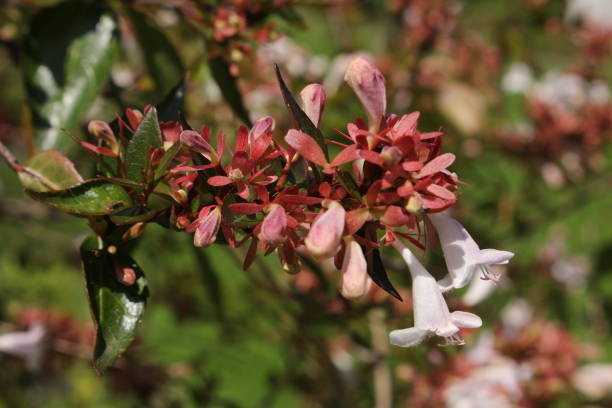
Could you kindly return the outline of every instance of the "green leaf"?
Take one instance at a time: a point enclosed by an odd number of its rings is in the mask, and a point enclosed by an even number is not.
[[[73,163],[61,152],[56,150],[48,150],[38,153],[23,164],[31,171],[41,176],[45,181],[45,185],[38,179],[25,172],[20,172],[19,175],[22,185],[26,188],[38,192],[64,189],[83,182],[83,179],[75,168]]]
[[[165,34],[161,31],[149,20],[147,16],[134,10],[129,6],[128,11],[129,18],[133,25],[135,33],[141,47],[148,71],[155,85],[155,89],[159,97],[163,97],[172,91],[183,75],[184,69],[182,62],[174,46],[168,39]]]
[[[149,294],[146,280],[142,271],[132,258],[120,251],[112,255],[105,249],[102,240],[94,236],[88,236],[81,245],[81,255],[92,317],[96,327],[96,336],[93,360],[96,370],[102,371],[109,367],[127,348],[133,340],[137,327],[141,320],[145,310],[146,300]],[[136,281],[129,286],[118,281],[116,270],[119,266],[132,269],[135,274]]]
[[[91,179],[82,183],[63,190],[56,190],[41,192],[26,189],[26,193],[36,200],[65,212],[83,215],[101,215],[113,213],[119,209],[129,206],[132,200],[126,191],[120,186],[103,179]]]
[[[134,133],[128,145],[125,159],[125,163],[127,178],[137,183],[143,182],[143,172],[150,166],[149,155],[149,151],[151,147],[157,148],[162,146],[162,138],[161,131],[158,120],[157,112],[155,108],[151,108],[145,116]]]
[[[127,225],[150,220],[158,214],[159,210],[142,207],[130,207],[119,211],[109,216],[112,222],[117,225]]]
[[[33,123],[39,146],[43,149],[58,148],[62,150],[72,146],[69,138],[61,131],[62,127],[71,130],[76,128],[90,106],[103,88],[109,76],[111,65],[116,49],[117,25],[114,17],[101,6],[88,2],[71,1],[43,10],[36,14],[30,24],[31,30],[26,39],[24,61],[25,81],[28,101],[32,111]]]
[[[326,143],[320,129],[317,128],[298,104],[283,80],[279,67],[276,64],[275,68],[278,82],[284,101],[289,112],[294,120],[294,124],[296,128],[313,137],[323,151],[327,160],[329,161],[329,155]]]
[[[245,107],[242,98],[237,82],[236,78],[230,73],[229,66],[221,56],[217,57],[209,58],[208,62],[212,75],[218,86],[226,102],[229,104],[233,111],[238,117],[241,120],[250,127],[252,126],[248,112]]]

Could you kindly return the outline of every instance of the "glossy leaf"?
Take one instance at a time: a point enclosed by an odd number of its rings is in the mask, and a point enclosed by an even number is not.
[[[80,183],[84,180],[75,168],[73,163],[62,153],[56,150],[47,150],[37,154],[24,163],[28,169],[40,175],[45,179],[46,185],[39,180],[24,172],[20,172],[19,175],[22,185],[26,188],[38,192],[64,189]]]
[[[329,161],[328,149],[321,132],[313,123],[299,105],[289,90],[284,81],[281,74],[280,69],[276,65],[276,74],[279,85],[285,104],[295,123],[295,127],[305,133],[313,137],[319,146],[324,152],[326,160]]]
[[[143,173],[150,164],[149,153],[151,147],[162,147],[162,137],[158,119],[156,108],[151,108],[142,120],[133,135],[128,145],[125,159],[125,163],[127,178],[140,184],[143,180]]]
[[[244,105],[241,93],[238,87],[237,80],[230,72],[229,65],[222,57],[213,57],[208,60],[211,73],[221,92],[226,102],[229,104],[233,111],[240,120],[250,127],[252,126],[247,109]]]
[[[368,274],[374,283],[402,302],[402,298],[390,281],[383,263],[378,248],[368,252],[366,256],[368,268]]]
[[[81,246],[81,255],[92,317],[96,327],[96,336],[93,359],[95,370],[102,371],[112,365],[116,360],[127,348],[134,338],[136,329],[142,318],[145,309],[148,292],[147,282],[142,271],[132,258],[120,251],[112,255],[104,248],[104,244],[98,237],[90,236],[85,239]],[[132,274],[133,284],[120,283],[117,269],[125,270]]]
[[[109,216],[112,222],[117,225],[122,225],[135,224],[133,223],[148,221],[155,217],[160,210],[155,209],[151,209],[143,207],[130,207],[119,211]]]
[[[104,87],[109,75],[112,61],[116,50],[116,22],[113,16],[96,3],[72,1],[41,10],[30,23],[31,31],[27,37],[24,56],[25,80],[28,102],[32,111],[33,123],[39,146],[43,149],[72,147],[70,140],[61,128],[74,130],[79,124],[87,110]]]
[[[25,190],[33,199],[58,209],[65,212],[83,215],[101,215],[113,213],[119,209],[129,206],[132,200],[126,191],[120,186],[103,179],[92,179],[66,189],[41,192],[30,190]]]

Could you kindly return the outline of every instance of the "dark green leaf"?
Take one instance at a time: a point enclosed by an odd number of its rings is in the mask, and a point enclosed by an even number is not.
[[[374,283],[399,300],[403,301],[401,296],[393,286],[389,279],[383,263],[378,248],[369,252],[366,257],[367,258],[368,274]]]
[[[151,209],[143,207],[131,207],[119,211],[109,216],[112,222],[117,225],[124,225],[133,224],[139,222],[148,221],[155,217],[159,211],[154,209]]]
[[[219,88],[226,102],[229,104],[233,111],[238,117],[241,120],[250,127],[252,124],[249,118],[249,115],[243,103],[242,96],[238,87],[236,78],[230,73],[229,66],[225,60],[221,57],[212,57],[208,61],[211,73]]]
[[[155,84],[155,90],[160,98],[170,93],[183,76],[184,68],[176,49],[163,32],[158,29],[144,14],[135,11],[130,6],[129,11],[129,18],[133,25],[135,33],[141,47],[148,71]],[[165,119],[160,109],[160,117],[164,120],[171,120]]]
[[[43,184],[39,179],[33,177],[25,172],[20,172],[19,177],[24,187],[31,190],[39,192],[51,190],[58,190],[70,187],[83,181],[82,177],[75,168],[73,163],[62,153],[56,150],[47,150],[39,153],[28,160],[24,164],[29,170],[38,174],[44,178],[47,185]]]
[[[150,166],[149,153],[151,147],[157,148],[162,146],[162,138],[161,131],[158,120],[157,112],[155,108],[151,108],[145,116],[134,133],[128,145],[125,160],[127,178],[137,183],[143,182],[143,172]]]
[[[276,65],[276,74],[280,89],[286,106],[294,121],[294,125],[296,128],[313,137],[322,149],[325,154],[326,159],[329,161],[329,157],[328,150],[321,132],[312,122],[298,104],[286,85],[282,77],[279,67]]]
[[[159,119],[161,121],[179,121],[179,114],[183,107],[187,82],[186,79],[182,79],[166,96],[162,102],[157,107]]]
[[[103,179],[92,179],[67,189],[42,192],[27,190],[26,191],[32,198],[43,203],[65,212],[83,215],[98,215],[109,214],[119,209],[129,206],[131,203],[131,199],[127,192],[120,186]]]
[[[102,371],[109,367],[127,348],[134,338],[136,329],[144,314],[148,292],[146,280],[142,271],[132,258],[120,251],[112,256],[106,249],[102,241],[97,237],[91,236],[86,238],[81,246],[81,255],[92,317],[96,327],[96,338],[94,352],[94,365],[97,371]],[[118,281],[117,268],[129,268],[135,275],[135,282],[129,286]]]
[[[113,16],[96,3],[74,1],[41,10],[30,23],[31,30],[26,39],[24,66],[28,101],[32,110],[33,122],[39,146],[43,149],[72,147],[67,136],[61,131],[62,127],[71,130],[75,129],[91,104],[103,88],[108,78],[116,48],[116,22]]]

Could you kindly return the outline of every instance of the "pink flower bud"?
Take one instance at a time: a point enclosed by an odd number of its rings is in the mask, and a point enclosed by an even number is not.
[[[304,110],[306,114],[316,127],[319,127],[320,121],[325,107],[326,95],[323,87],[319,84],[314,83],[308,85],[302,90],[300,94],[303,104]]]
[[[286,238],[287,217],[284,208],[280,205],[276,204],[272,204],[271,209],[264,219],[261,224],[261,229],[258,236],[260,240],[271,246],[276,246],[284,242]]]
[[[248,140],[250,145],[253,145],[256,140],[262,135],[273,131],[275,123],[274,118],[267,116],[257,120],[251,129],[248,135]]]
[[[386,111],[386,98],[385,81],[381,72],[368,60],[364,58],[357,58],[352,61],[347,69],[345,76],[345,80],[351,87],[357,95],[361,102],[368,116],[369,128],[370,132],[379,132],[381,121]]]
[[[367,272],[367,263],[361,247],[358,242],[351,237],[346,237],[345,240],[346,247],[342,267],[342,274],[341,293],[344,298],[353,299],[359,298],[366,294],[369,288],[370,284]]]
[[[334,256],[339,251],[342,236],[345,224],[345,211],[341,204],[335,201],[331,201],[328,209],[317,217],[312,224],[309,232],[305,240],[305,245],[310,255],[315,258],[322,259],[326,259]]]
[[[194,240],[194,246],[199,247],[205,247],[214,243],[221,223],[222,214],[220,208],[216,207],[201,217],[199,217],[198,222],[199,222],[195,231]]]

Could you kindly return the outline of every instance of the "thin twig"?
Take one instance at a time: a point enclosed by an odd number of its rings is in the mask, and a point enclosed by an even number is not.
[[[53,190],[56,187],[49,180],[42,175],[35,171],[27,167],[20,164],[11,151],[0,141],[0,155],[11,169],[17,174],[24,173],[37,180],[49,189]]]

